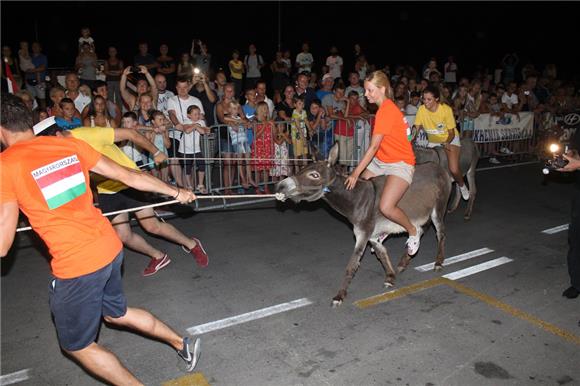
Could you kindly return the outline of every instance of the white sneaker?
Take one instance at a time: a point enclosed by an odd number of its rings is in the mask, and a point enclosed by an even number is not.
[[[420,246],[420,239],[423,233],[423,231],[422,227],[416,227],[418,233],[414,236],[409,236],[409,237],[406,243],[407,247],[407,252],[409,256],[412,256],[416,254]]]
[[[500,164],[501,162],[495,157],[490,157],[489,160],[490,163],[495,164]]]
[[[500,150],[501,153],[506,154],[514,154],[513,151],[512,151],[506,147],[502,147]]]
[[[469,190],[465,184],[464,185],[459,187],[460,189],[461,195],[464,200],[469,200],[470,194]]]

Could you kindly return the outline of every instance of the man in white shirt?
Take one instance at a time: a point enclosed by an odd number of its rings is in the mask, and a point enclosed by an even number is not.
[[[157,73],[155,76],[155,83],[157,87],[158,93],[157,109],[163,113],[168,120],[169,120],[168,106],[168,102],[170,98],[174,97],[176,95],[171,91],[167,90],[167,81],[165,75],[161,73]]]
[[[302,48],[302,52],[299,53],[296,58],[295,65],[298,69],[298,73],[306,72],[310,73],[312,69],[314,61],[313,57],[311,53],[309,53],[309,46],[307,43],[303,43]]]
[[[517,88],[516,82],[510,82],[505,93],[502,95],[501,102],[506,108],[510,112],[517,112],[516,110],[519,102],[517,94],[515,92]]]
[[[338,55],[338,51],[336,47],[332,46],[330,50],[330,56],[326,60],[326,65],[329,66],[329,73],[332,75],[333,79],[341,78],[342,74],[343,66],[343,58]]]
[[[72,99],[74,103],[76,108],[80,114],[86,106],[90,104],[92,100],[89,96],[86,96],[79,91],[80,81],[78,75],[75,73],[67,73],[65,79],[65,84],[66,88],[65,95],[68,98]]]
[[[259,80],[256,84],[256,91],[257,95],[256,98],[256,102],[259,102],[263,101],[267,103],[269,111],[270,118],[273,119],[276,113],[275,110],[273,101],[266,95],[266,82],[263,80]]]

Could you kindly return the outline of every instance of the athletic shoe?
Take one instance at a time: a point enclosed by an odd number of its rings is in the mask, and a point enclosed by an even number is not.
[[[200,339],[195,339],[192,345],[189,337],[184,337],[183,342],[184,348],[178,351],[178,355],[185,361],[186,365],[186,371],[189,372],[193,371],[199,359],[200,355]]]
[[[423,231],[422,227],[416,227],[418,233],[414,236],[409,236],[409,237],[406,243],[407,247],[407,252],[409,256],[412,256],[416,254],[420,246],[420,239],[423,233]]]
[[[464,185],[459,187],[460,189],[461,195],[463,199],[467,201],[470,197],[470,193],[469,190],[465,184]]]
[[[495,164],[500,164],[501,162],[495,157],[490,157],[489,160],[490,163]]]
[[[169,264],[171,261],[167,254],[166,254],[160,259],[151,259],[148,265],[144,271],[142,276],[150,276],[154,274]]]
[[[196,245],[189,251],[194,257],[196,262],[199,267],[203,268],[208,266],[208,256],[201,243],[198,239],[195,238],[191,238],[195,241]]]

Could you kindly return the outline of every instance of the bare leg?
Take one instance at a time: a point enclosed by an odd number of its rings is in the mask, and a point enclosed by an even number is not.
[[[173,160],[169,161],[169,169],[178,187],[183,187],[182,169],[180,164],[178,160]]]
[[[193,248],[197,244],[190,238],[189,238],[172,225],[168,223],[159,221],[159,219],[155,216],[152,208],[148,208],[134,213],[143,229],[148,232],[185,246],[189,249]]]
[[[397,205],[400,200],[407,190],[409,185],[405,180],[397,176],[389,175],[386,178],[380,201],[380,209],[384,216],[390,220],[404,227],[410,236],[415,236],[417,232],[416,228],[411,223],[407,216]]]
[[[131,249],[155,259],[161,259],[164,255],[164,253],[150,245],[143,237],[133,232],[130,226],[128,212],[115,216],[111,222],[117,234],[125,246]],[[151,215],[157,220],[152,210],[151,211]]]
[[[128,371],[114,354],[96,343],[92,343],[82,350],[72,351],[65,351],[71,356],[79,362],[81,366],[91,373],[113,385],[144,385]]]
[[[463,177],[460,170],[459,165],[460,147],[453,145],[449,145],[445,150],[448,159],[449,169],[454,179],[458,184],[459,186],[463,186],[464,182]]]

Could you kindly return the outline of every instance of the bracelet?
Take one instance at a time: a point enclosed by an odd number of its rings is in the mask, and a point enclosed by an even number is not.
[[[159,149],[158,151],[153,154],[153,158],[154,157],[158,156],[161,152]]]
[[[173,199],[177,199],[177,197],[178,197],[180,193],[180,190],[181,189],[177,188],[178,191],[175,197],[173,197]]]

